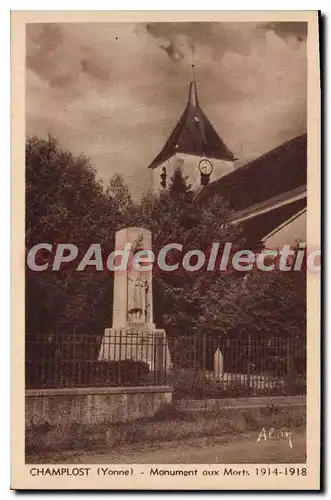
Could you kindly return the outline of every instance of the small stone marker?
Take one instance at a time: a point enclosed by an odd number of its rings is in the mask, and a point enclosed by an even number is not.
[[[217,348],[214,355],[214,378],[217,379],[221,378],[223,375],[223,366],[224,364],[223,355],[220,349],[218,348]]]

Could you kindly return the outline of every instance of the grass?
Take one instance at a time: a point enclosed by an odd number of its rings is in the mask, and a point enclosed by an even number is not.
[[[233,435],[249,431],[261,430],[261,428],[274,427],[293,430],[299,428],[304,428],[306,424],[306,415],[305,408],[292,407],[288,408],[259,408],[240,410],[216,410],[192,413],[177,412],[175,405],[168,405],[153,417],[132,422],[112,424],[97,424],[91,425],[73,424],[69,426],[53,426],[45,424],[26,429],[26,451],[27,457],[43,452],[76,451],[90,451],[98,449],[120,447],[126,444],[143,443],[154,443],[168,441],[178,441],[193,438]]]

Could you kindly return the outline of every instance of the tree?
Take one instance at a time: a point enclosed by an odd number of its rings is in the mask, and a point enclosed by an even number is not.
[[[95,172],[90,163],[88,158],[82,155],[76,157],[68,151],[62,149],[58,142],[50,135],[46,141],[35,137],[28,139],[26,146],[26,239],[27,246],[31,246],[42,241],[59,241],[68,240],[87,243],[87,237],[92,240],[99,233],[100,217],[103,213],[107,201],[103,193],[102,184],[96,180]]]
[[[188,177],[183,175],[182,169],[179,166],[175,168],[174,172],[169,188],[169,193],[171,197],[176,200],[184,198],[192,197],[191,185],[188,185],[187,182]]]
[[[215,331],[219,329],[225,337],[248,339],[269,339],[273,337],[297,339],[305,340],[306,332],[306,276],[304,272],[298,271],[288,271],[290,272],[253,270],[244,275],[233,287],[228,289],[226,303],[220,299],[218,283],[211,284],[204,296],[205,311],[201,319],[210,329]]]
[[[133,208],[134,204],[130,193],[128,187],[124,183],[123,177],[119,174],[115,173],[110,180],[106,190],[106,196],[108,197],[114,211],[118,214],[118,218],[117,225],[120,226],[126,222],[130,212]]]
[[[174,242],[184,245],[180,255],[176,251],[169,255],[173,263],[181,262],[183,255],[190,250],[201,250],[207,257],[213,242],[219,242],[221,246],[229,241],[243,246],[244,240],[239,230],[233,226],[228,226],[223,223],[230,214],[224,199],[218,198],[213,199],[207,206],[197,207],[194,198],[194,193],[188,185],[179,168],[175,172],[168,190],[161,193],[159,197],[151,195],[146,196],[141,202],[139,209],[136,213],[135,225],[141,225],[151,230],[153,237],[153,250],[157,254],[164,245]],[[234,274],[230,273],[220,281],[217,273],[206,271],[205,266],[200,271],[194,272],[185,271],[181,266],[178,272],[170,273],[154,267],[154,311],[155,321],[158,326],[166,328],[168,336],[193,335],[201,335],[209,332],[202,320],[206,306],[204,297],[209,287],[218,286],[218,301],[227,301],[227,287],[231,288],[238,279]]]
[[[43,242],[54,244],[61,242],[76,244],[82,256],[91,243],[100,243],[106,254],[113,250],[115,232],[124,222],[124,215],[132,202],[128,191],[119,175],[112,178],[106,191],[96,178],[96,174],[88,159],[84,155],[76,156],[61,147],[57,140],[50,136],[46,140],[35,137],[28,139],[26,146],[26,252],[35,244]],[[96,272],[89,270],[78,272],[71,268],[62,269],[57,272],[34,272],[26,268],[26,332],[34,334],[39,332],[44,334],[57,332],[70,333],[76,328],[79,332],[101,334],[104,328],[111,323],[111,308],[113,288],[112,274],[108,272]]]

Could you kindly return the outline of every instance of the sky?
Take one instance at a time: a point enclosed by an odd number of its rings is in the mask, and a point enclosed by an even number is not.
[[[135,198],[140,196],[149,186],[148,166],[164,145],[186,105],[193,53],[200,105],[223,140],[239,160],[235,163],[238,167],[292,138],[306,132],[306,23],[283,22],[279,23],[202,23],[96,23],[28,24],[26,35],[26,135],[45,137],[49,132],[75,154],[86,153],[105,186],[114,173],[121,173]]]

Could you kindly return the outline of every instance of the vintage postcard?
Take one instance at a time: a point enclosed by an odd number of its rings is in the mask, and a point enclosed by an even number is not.
[[[12,489],[189,490],[318,490],[320,486],[320,94],[319,15],[317,11],[185,12],[146,12],[12,11],[12,334],[11,485]]]

